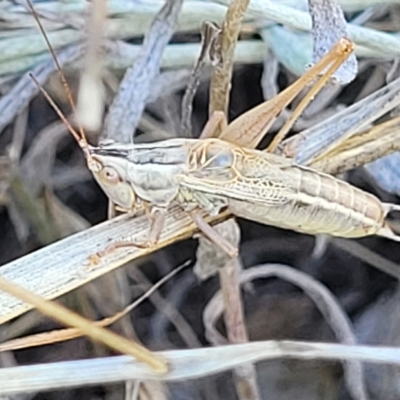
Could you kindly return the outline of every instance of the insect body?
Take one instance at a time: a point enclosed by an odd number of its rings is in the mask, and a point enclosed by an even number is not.
[[[200,229],[211,238],[210,232],[195,212],[196,208],[201,208],[211,214],[217,214],[222,208],[228,208],[232,214],[252,220],[309,234],[325,233],[336,236],[349,237],[361,237],[375,234],[399,240],[386,224],[385,217],[389,211],[400,208],[394,205],[381,203],[377,198],[331,176],[294,164],[291,160],[268,153],[244,148],[219,139],[172,139],[156,143],[136,145],[104,144],[98,147],[89,146],[82,129],[79,135],[71,126],[45,91],[38,85],[40,89],[66,124],[84,151],[89,168],[111,201],[123,211],[132,212],[140,205],[162,217],[152,221],[153,234],[149,243],[156,241],[161,231],[163,220],[162,214],[173,203],[177,202],[190,212]],[[325,75],[302,102],[288,122],[292,122],[305,105],[355,48],[348,38],[342,38],[306,75],[275,98],[262,104],[245,114],[223,129],[219,137],[242,144],[256,145],[272,123],[275,117],[295,96],[304,86],[319,74]],[[72,97],[61,68],[57,66],[63,81],[68,90],[68,98]],[[279,137],[284,135],[289,125],[285,124],[283,132]],[[323,73],[328,65],[328,71]]]
[[[308,234],[326,233],[335,236],[354,238],[376,234],[394,239],[399,240],[386,224],[385,219],[388,212],[398,206],[380,202],[378,198],[334,177],[303,166],[296,165],[289,159],[260,151],[242,148],[219,139],[172,139],[144,145],[122,146],[112,144],[90,149],[91,157],[110,172],[114,167],[113,177],[118,176],[114,186],[106,185],[97,179],[110,198],[120,206],[124,203],[123,199],[128,198],[146,202],[159,208],[167,208],[173,203],[178,202],[188,209],[199,207],[211,214],[216,214],[223,208],[227,207],[233,215],[274,226],[281,227]],[[129,187],[131,195],[127,196],[125,192]],[[115,190],[119,186],[124,189],[120,191]]]

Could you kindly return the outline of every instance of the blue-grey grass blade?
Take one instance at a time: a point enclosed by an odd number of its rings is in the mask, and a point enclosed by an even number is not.
[[[373,122],[396,107],[400,104],[400,78],[391,83],[358,102],[316,125],[303,131],[297,135],[284,141],[281,146],[281,150],[285,155],[295,158],[296,163],[306,165],[310,165],[312,161],[335,148],[341,142],[358,133],[369,126]]]
[[[342,10],[336,0],[308,0],[310,13],[312,21],[312,28],[311,32],[313,37],[313,64],[322,58],[337,41],[343,37],[349,37],[347,29],[347,24]],[[333,75],[333,79],[335,83],[346,84],[352,81],[355,77],[357,73],[357,61],[355,55],[351,54],[347,59],[336,71]]]
[[[161,59],[165,48],[173,35],[177,19],[182,6],[183,0],[168,0],[156,15],[149,30],[145,36],[140,56],[133,66],[128,69],[123,79],[117,96],[114,100],[111,106],[105,122],[104,138],[114,140],[123,143],[128,143],[132,142],[132,136],[138,124],[149,97],[155,80],[159,74]]]
[[[378,364],[387,364],[400,365],[400,351],[398,347],[378,346],[292,341],[279,341],[272,340],[267,341],[212,347],[205,347],[196,349],[170,350],[156,353],[167,360],[170,366],[169,373],[162,375],[153,373],[150,369],[128,356],[119,356],[65,361],[32,365],[4,368],[0,369],[0,394],[26,393],[54,389],[58,390],[100,384],[122,382],[133,379],[144,380],[175,381],[205,377],[229,370],[245,363],[276,359],[275,358],[308,360],[312,359],[325,360],[356,360]]]

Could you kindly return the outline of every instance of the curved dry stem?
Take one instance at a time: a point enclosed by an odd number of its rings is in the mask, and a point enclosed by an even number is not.
[[[347,344],[356,344],[356,339],[352,329],[350,321],[331,292],[325,286],[306,274],[287,266],[279,264],[265,264],[245,270],[240,274],[240,283],[243,284],[261,278],[277,277],[286,280],[299,287],[311,298],[340,342]],[[203,319],[206,330],[206,337],[210,340],[214,340],[221,344],[225,341],[214,326],[216,321],[221,315],[223,311],[222,293],[218,292],[209,302],[203,314]],[[366,395],[363,377],[363,372],[361,363],[356,361],[344,361],[345,380],[348,389],[354,399],[367,399]]]

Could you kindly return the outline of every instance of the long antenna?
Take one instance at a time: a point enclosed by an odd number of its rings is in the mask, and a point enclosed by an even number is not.
[[[49,94],[40,84],[33,74],[29,74],[30,78],[32,79],[46,99],[52,107],[56,112],[62,121],[67,127],[68,129],[77,141],[79,143],[82,139],[81,137],[78,133],[72,126],[60,109],[56,104]]]
[[[73,99],[72,93],[64,73],[53,48],[50,42],[46,32],[31,1],[32,0],[27,0],[27,4],[33,15],[44,38],[51,54],[62,83],[66,92],[68,101],[73,111],[74,115],[77,115],[75,103]],[[85,155],[89,155],[88,146],[85,133],[81,125],[78,125],[80,134],[75,130],[44,88],[40,84],[33,75],[30,74],[30,76],[38,87],[49,103],[69,130],[85,153]]]

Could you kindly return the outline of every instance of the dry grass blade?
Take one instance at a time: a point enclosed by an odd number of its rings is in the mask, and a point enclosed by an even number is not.
[[[42,333],[29,336],[8,341],[0,344],[0,352],[34,347],[35,346],[41,346],[74,339],[83,335],[82,330],[74,328],[60,330]],[[126,315],[141,303],[148,298],[160,287],[184,268],[188,266],[190,262],[187,262],[176,268],[149,288],[147,291],[131,304],[124,308],[124,309],[113,316],[102,320],[93,322],[94,325],[101,327],[105,327],[111,325]]]
[[[347,139],[358,134],[363,129],[380,117],[396,107],[400,104],[400,79],[398,79],[349,107],[316,125],[284,141],[281,146],[281,151],[287,156],[295,159],[296,163],[307,165],[324,156]]]
[[[221,111],[227,114],[229,102],[229,97],[231,85],[231,81],[233,66],[233,56],[243,17],[249,3],[249,0],[234,0],[229,5],[222,30],[221,51],[221,56],[219,61],[214,67],[211,80],[210,97],[210,101],[209,105],[210,115],[216,111]]]
[[[72,326],[78,329],[83,333],[92,339],[105,344],[111,348],[124,354],[130,355],[145,363],[156,372],[161,373],[167,372],[167,366],[164,360],[157,357],[144,347],[123,337],[96,325],[77,314],[54,302],[46,300],[39,296],[1,277],[0,278],[0,290],[9,294],[33,306],[46,315],[67,325]]]
[[[400,141],[398,132],[400,128],[400,117],[396,117],[388,121],[373,127],[369,130],[358,135],[350,138],[342,143],[338,148],[336,148],[322,157],[315,160],[310,163],[311,167],[325,172],[334,175],[341,173],[366,164],[385,156],[400,150]]]
[[[400,365],[400,349],[395,347],[350,345],[327,343],[292,341],[266,341],[216,347],[185,350],[164,351],[155,353],[167,361],[170,368],[168,373],[164,375],[156,374],[130,357],[122,356],[73,361],[68,361],[10,368],[4,368],[0,370],[0,395],[55,389],[60,390],[66,388],[88,385],[112,383],[135,379],[144,380],[176,381],[204,377],[212,375],[235,368],[245,363],[252,363],[279,358],[308,360],[312,359],[325,360],[355,360],[383,364]]]
[[[102,71],[104,56],[102,47],[105,37],[104,37],[107,8],[106,0],[96,0],[91,2],[90,6],[90,15],[88,20],[87,37],[87,42],[83,68],[80,80],[77,105],[77,119],[84,130],[96,131],[101,128],[104,103],[104,90],[102,80]]]
[[[158,244],[150,249],[122,248],[105,256],[99,265],[90,264],[90,257],[106,247],[109,242],[110,238],[127,237],[145,237],[148,231],[148,217],[144,215],[131,218],[127,215],[122,216],[95,226],[89,229],[69,237],[5,265],[1,269],[4,278],[35,292],[39,296],[49,299],[55,298],[70,291],[131,261],[182,239],[191,237],[197,230],[196,226],[188,215],[176,206],[167,216],[165,228]],[[29,310],[32,306],[8,296],[0,294],[0,324],[5,322]],[[229,214],[225,213],[213,218],[204,216],[208,222],[217,223],[227,218]]]
[[[201,72],[206,64],[207,59],[210,58],[211,62],[212,54],[215,52],[219,53],[220,47],[221,29],[213,23],[208,21],[203,23],[201,32],[202,36],[202,40],[200,54],[194,66],[190,80],[186,88],[182,101],[181,134],[182,137],[192,137],[192,126],[191,121],[193,105],[192,105],[194,97],[200,81]],[[218,53],[216,57],[220,57]]]

